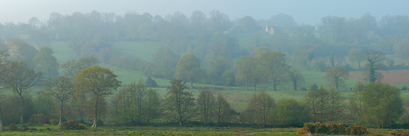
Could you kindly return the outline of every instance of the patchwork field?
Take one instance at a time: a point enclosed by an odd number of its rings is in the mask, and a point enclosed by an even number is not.
[[[409,84],[409,70],[390,70],[388,71],[376,71],[379,72],[383,75],[384,78],[380,81],[382,82],[392,84]],[[350,78],[363,81],[365,77],[363,74],[365,72],[361,71],[351,71],[353,72],[349,72],[349,78]]]

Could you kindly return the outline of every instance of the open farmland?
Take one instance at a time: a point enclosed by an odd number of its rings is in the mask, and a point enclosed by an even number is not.
[[[380,81],[382,82],[392,84],[409,84],[409,70],[390,70],[388,71],[376,71],[379,72],[383,75],[384,78]],[[364,71],[351,71],[353,72],[349,72],[349,78],[355,79],[358,80],[364,81],[365,76],[363,75]]]

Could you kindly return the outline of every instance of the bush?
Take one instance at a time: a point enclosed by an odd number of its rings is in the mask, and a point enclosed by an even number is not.
[[[37,128],[30,128],[30,130],[35,131],[37,131]]]
[[[34,125],[41,125],[46,123],[47,119],[47,117],[43,114],[37,114],[36,116],[34,113],[32,117],[30,117],[30,123]]]
[[[54,119],[50,119],[50,124],[52,125],[56,125],[60,122],[58,120]]]
[[[21,128],[19,128],[23,131],[27,130],[28,129],[29,129],[27,124],[22,124]]]
[[[400,89],[403,90],[407,90],[407,88],[408,87],[404,86]]]
[[[317,134],[336,135],[343,135],[341,134],[350,135],[358,135],[367,134],[367,128],[362,126],[351,126],[347,128],[346,126],[341,123],[334,123],[330,122],[326,124],[318,122],[317,123],[313,123],[307,122],[309,123],[304,123],[304,127],[299,129],[298,128],[297,134],[305,134],[309,132],[313,134]]]
[[[60,127],[61,130],[82,130],[86,129],[87,126],[81,123],[75,123],[75,121],[73,120],[69,120],[67,121],[62,123]]]
[[[395,129],[391,131],[388,133],[391,135],[409,135],[409,130],[404,131],[403,129]]]
[[[348,126],[350,127],[346,128],[346,133],[350,135],[360,135],[367,134],[368,132],[366,127],[362,126]]]
[[[12,131],[16,131],[18,129],[16,125],[12,123],[9,125],[9,130]]]

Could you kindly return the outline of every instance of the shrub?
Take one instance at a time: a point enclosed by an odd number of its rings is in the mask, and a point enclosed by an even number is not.
[[[388,133],[391,135],[409,135],[409,130],[404,131],[403,129],[395,129],[391,131]]]
[[[56,125],[60,122],[58,120],[54,119],[50,119],[50,124],[52,125]]]
[[[367,134],[368,132],[366,127],[362,126],[348,126],[350,127],[346,128],[346,134],[353,135],[360,135]]]
[[[12,131],[14,131],[18,129],[16,125],[12,123],[9,125],[9,130]]]
[[[27,130],[28,129],[29,129],[27,124],[22,124],[21,128],[19,128],[23,131]]]
[[[406,85],[402,87],[401,90],[407,90],[407,89]]]
[[[30,128],[30,130],[35,131],[37,131],[37,128]]]
[[[47,117],[43,114],[32,114],[34,115],[30,117],[30,123],[34,125],[41,125],[46,123],[47,119]]]
[[[317,134],[336,135],[344,134],[349,135],[358,135],[367,134],[367,128],[362,126],[351,126],[347,128],[346,126],[341,123],[334,123],[330,122],[326,124],[318,122],[317,123],[313,123],[307,122],[308,123],[304,123],[304,127],[299,129],[298,128],[297,134],[306,134],[309,132],[312,134]]]
[[[75,121],[73,120],[69,120],[67,121],[62,123],[60,127],[60,129],[65,130],[81,130],[86,129],[86,125],[85,125],[81,123],[75,123]]]

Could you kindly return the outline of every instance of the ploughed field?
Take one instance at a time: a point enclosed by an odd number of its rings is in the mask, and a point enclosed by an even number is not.
[[[409,84],[409,70],[391,70],[387,71],[376,71],[379,72],[383,75],[383,79],[380,81],[384,83],[395,84]],[[349,78],[355,79],[358,80],[364,81],[365,76],[362,74],[365,72],[361,71],[353,71],[349,72]]]

